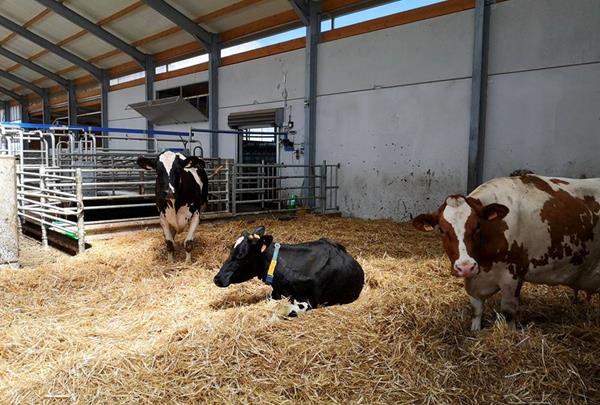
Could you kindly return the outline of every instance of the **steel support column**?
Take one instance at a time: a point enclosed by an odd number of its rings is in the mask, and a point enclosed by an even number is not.
[[[305,164],[311,166],[305,168],[305,177],[307,180],[307,188],[305,197],[315,197],[315,171],[314,167],[316,160],[316,128],[317,78],[318,44],[320,41],[321,28],[320,27],[320,2],[312,1],[308,3],[309,11],[309,20],[310,24],[307,26],[305,54],[305,105],[304,112],[305,116],[304,129],[305,134],[304,145]],[[315,199],[305,200],[311,207],[315,207]]]
[[[50,96],[49,91],[49,90],[45,88],[44,90],[43,88],[42,103],[42,118],[43,124],[51,124]]]
[[[145,95],[146,101],[150,101],[154,99],[154,92],[155,70],[155,66],[154,61],[151,56],[147,56],[146,60],[145,81]],[[154,147],[153,136],[149,134],[147,136],[147,150],[148,152],[152,151]],[[146,120],[146,127],[149,131],[153,129],[153,124],[148,120]]]
[[[68,125],[77,125],[77,108],[76,87],[74,81],[70,79],[68,89]]]
[[[218,68],[220,64],[220,47],[218,35],[207,31],[187,16],[163,0],[144,0],[147,5],[197,39],[207,51],[209,55],[209,125],[211,129],[218,129]],[[218,134],[211,134],[211,157],[218,157]]]
[[[29,121],[28,104],[27,100],[25,97],[21,99],[20,104],[21,122],[27,122]]]
[[[4,101],[0,101],[1,104],[4,112],[4,121],[9,122],[10,120],[10,105],[8,101],[6,100],[2,100]]]
[[[219,131],[219,87],[218,70],[221,63],[221,48],[218,34],[211,34],[212,41],[209,56],[209,122],[209,128],[214,131]],[[211,133],[211,157],[215,158],[219,156],[219,134],[215,132]]]
[[[482,183],[483,177],[483,171],[485,140],[486,112],[487,96],[488,64],[489,31],[490,9],[490,0],[476,0],[475,14],[473,60],[472,69],[472,81],[470,117],[469,146],[468,159],[468,175],[467,190],[469,193]]]
[[[108,94],[110,86],[110,79],[108,75],[109,74],[105,74],[100,83],[101,101],[101,127],[106,128],[108,127]],[[103,138],[102,141],[102,146],[105,148],[109,147],[107,139]],[[108,135],[107,133],[103,133],[103,135]]]

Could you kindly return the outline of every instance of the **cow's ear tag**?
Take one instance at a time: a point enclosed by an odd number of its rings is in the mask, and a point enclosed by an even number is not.
[[[423,224],[423,228],[424,230],[430,232],[428,231],[433,231],[434,227],[433,226],[429,224],[425,224],[424,226]]]
[[[487,219],[489,220],[493,220],[497,218],[498,217],[498,213],[494,211],[489,213]]]
[[[263,244],[261,248],[261,253],[264,253],[266,250],[267,249],[267,245]]]
[[[189,168],[193,166],[193,162],[191,159],[185,166],[185,168]]]

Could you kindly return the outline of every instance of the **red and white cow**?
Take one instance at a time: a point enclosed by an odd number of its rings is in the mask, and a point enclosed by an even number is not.
[[[474,311],[471,330],[480,330],[485,300],[497,292],[501,291],[501,311],[507,321],[513,327],[518,310],[520,290],[523,282],[541,284],[569,286],[576,290],[583,290],[590,294],[600,291],[600,231],[598,223],[600,212],[600,179],[574,179],[545,177],[534,175],[526,175],[518,177],[497,178],[482,184],[468,196],[456,195],[448,197],[435,213],[420,215],[413,220],[413,225],[419,230],[432,231],[437,227],[442,233],[443,246],[450,260],[452,274],[465,278],[465,288],[469,296]]]

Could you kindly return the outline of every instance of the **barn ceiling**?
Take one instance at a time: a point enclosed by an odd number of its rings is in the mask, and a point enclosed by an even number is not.
[[[169,57],[169,51],[197,40],[141,0],[108,0],[100,1],[78,0],[55,0],[70,10],[89,20],[144,53],[153,55],[161,54],[164,59]],[[166,2],[209,32],[219,33],[231,41],[241,41],[245,35],[258,35],[262,28],[270,31],[301,24],[288,0],[166,0]],[[99,68],[116,70],[133,62],[132,58],[68,19],[45,7],[40,0],[0,0],[0,15]],[[87,71],[0,24],[0,46],[5,48],[67,79],[76,79],[88,75]],[[0,57],[0,70],[16,75],[41,87],[55,86],[55,82],[5,57]],[[330,3],[331,10],[350,5],[356,7],[372,5],[374,1],[340,0],[324,0],[323,4]],[[21,95],[31,92],[8,80],[2,79],[0,84]],[[0,99],[8,99],[6,95],[0,94]],[[254,25],[258,20],[263,23]]]

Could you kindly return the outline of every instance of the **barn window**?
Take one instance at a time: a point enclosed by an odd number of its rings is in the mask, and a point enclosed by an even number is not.
[[[208,121],[208,82],[202,82],[183,86],[174,87],[157,91],[155,100],[145,101],[129,104],[128,107],[134,110],[154,124],[161,125],[192,123],[204,122]]]
[[[209,113],[208,110],[208,82],[201,82],[188,85],[175,87],[157,91],[156,94],[156,99],[160,99],[178,96],[183,98],[186,100],[197,109],[207,118]]]

